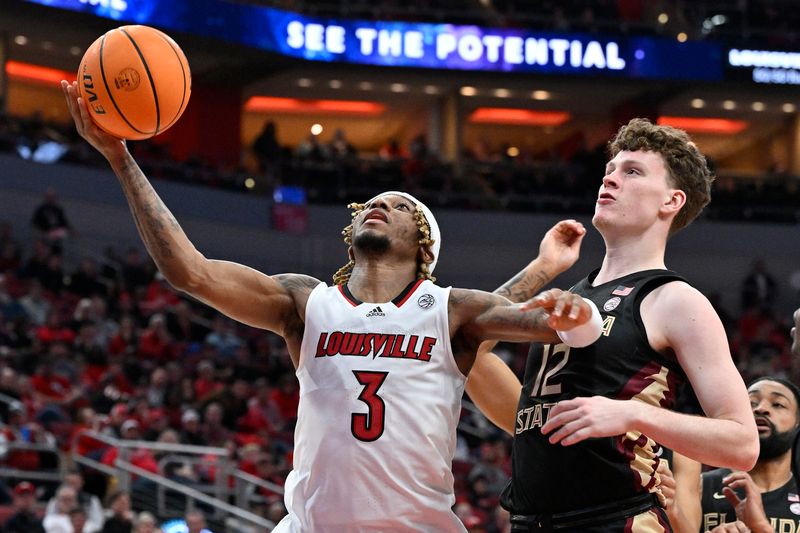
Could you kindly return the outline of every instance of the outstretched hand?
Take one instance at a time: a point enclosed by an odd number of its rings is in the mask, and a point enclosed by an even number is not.
[[[539,258],[553,265],[556,272],[562,272],[568,270],[579,258],[581,242],[586,234],[583,224],[573,219],[567,219],[559,222],[547,231],[540,244],[539,251]]]
[[[737,520],[743,523],[753,532],[773,531],[764,509],[760,490],[751,477],[747,472],[738,471],[732,473],[723,479],[723,494],[736,512]],[[733,489],[743,489],[745,498],[740,498]]]
[[[84,98],[78,95],[78,85],[76,81],[69,83],[62,79],[61,86],[71,115],[75,123],[78,133],[94,147],[105,157],[110,160],[114,156],[126,151],[125,140],[110,135],[98,127],[91,118]]]
[[[539,294],[521,305],[520,309],[524,311],[540,308],[545,311],[547,325],[551,328],[558,331],[567,331],[588,322],[592,316],[592,307],[579,295],[559,289],[550,289]]]

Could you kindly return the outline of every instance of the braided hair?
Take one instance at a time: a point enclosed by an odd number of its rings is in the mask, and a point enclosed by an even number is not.
[[[431,246],[434,242],[430,236],[430,227],[421,209],[415,206],[414,216],[419,232],[419,245],[424,246]],[[351,203],[347,207],[352,210],[351,216],[352,222],[343,229],[342,233],[344,242],[349,246],[352,245],[353,223],[355,219],[365,208],[367,204]],[[336,271],[333,276],[333,282],[337,285],[346,284],[349,280],[350,276],[355,265],[355,261],[351,259],[343,266]],[[437,280],[429,271],[428,264],[423,261],[419,261],[417,275],[417,279],[427,279],[431,281]]]

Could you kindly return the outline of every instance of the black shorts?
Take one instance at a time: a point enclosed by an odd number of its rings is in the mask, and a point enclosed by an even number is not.
[[[669,533],[673,532],[664,510],[659,506],[654,498],[643,496],[613,506],[582,510],[576,512],[550,516],[540,515],[511,515],[511,533]]]

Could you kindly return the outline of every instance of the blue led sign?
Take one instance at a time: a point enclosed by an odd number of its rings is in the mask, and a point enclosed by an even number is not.
[[[128,23],[140,23],[222,39],[306,60],[402,67],[580,75],[600,75],[617,77],[667,79],[716,80],[722,79],[722,51],[715,43],[695,42],[679,43],[673,40],[644,37],[625,37],[613,38],[576,34],[533,32],[517,29],[500,29],[458,25],[385,21],[331,20],[309,17],[287,11],[215,0],[27,0],[33,3],[88,13]]]

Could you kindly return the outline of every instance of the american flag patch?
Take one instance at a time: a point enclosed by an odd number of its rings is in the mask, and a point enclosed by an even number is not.
[[[626,296],[631,293],[634,287],[627,287],[622,285],[618,285],[612,292],[611,294],[613,295],[620,296]]]

